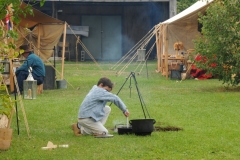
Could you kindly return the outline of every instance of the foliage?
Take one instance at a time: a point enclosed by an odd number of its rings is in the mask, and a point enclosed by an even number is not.
[[[177,13],[180,13],[181,12],[193,4],[199,0],[177,0]]]
[[[28,4],[22,9],[20,6],[23,1],[21,0],[1,0],[0,3],[0,18],[2,21],[1,20],[0,30],[1,44],[5,44],[8,48],[16,49],[14,43],[10,44],[10,45],[8,44],[9,40],[7,41],[6,42],[6,38],[12,38],[13,40],[17,40],[18,36],[17,32],[15,30],[16,27],[14,27],[10,30],[7,30],[6,28],[5,19],[7,14],[8,16],[8,13],[13,24],[17,26],[19,23],[21,19],[20,19],[19,15],[23,15],[25,16],[28,14],[33,15],[32,5]],[[40,2],[36,2],[36,0],[29,0],[28,2],[40,3],[42,6],[45,0],[41,0]],[[2,51],[1,49],[1,53],[2,55]],[[4,40],[5,38],[5,41],[1,41]]]
[[[200,21],[203,25],[202,31],[203,37],[202,37],[195,41],[195,46],[196,52],[201,54],[204,58],[206,62],[197,64],[202,68],[206,69],[214,75],[217,75],[220,81],[223,81],[223,84],[232,85],[234,86],[240,84],[240,20],[240,4],[238,0],[215,0],[213,4],[207,9],[206,15],[201,15]],[[215,68],[210,66],[214,64]]]
[[[11,98],[10,100],[9,95],[6,95],[6,88],[7,86],[5,84],[1,83],[0,86],[0,114],[5,114],[9,119],[13,105],[13,102],[11,102]]]
[[[0,55],[2,59],[6,58],[8,59],[12,59],[18,56],[18,52],[16,52],[16,46],[14,42],[14,41],[18,39],[18,34],[16,30],[15,29],[15,24],[16,26],[20,23],[20,19],[19,15],[24,15],[25,17],[27,13],[28,14],[33,15],[32,5],[27,5],[23,10],[20,6],[23,1],[21,0],[1,0],[0,3],[0,21],[1,19],[0,26]],[[7,92],[3,92],[6,87],[4,84],[1,84],[0,89],[0,114],[2,113],[7,115],[9,117],[12,106],[11,101],[10,103],[9,95],[7,95]],[[12,29],[7,28],[6,19],[7,15],[9,15],[10,22],[12,23],[11,25]],[[29,0],[28,2],[40,3],[42,6],[45,0],[40,0],[42,1],[38,2],[35,0]],[[1,65],[1,72],[3,69],[3,65]],[[14,24],[13,28],[12,24]]]

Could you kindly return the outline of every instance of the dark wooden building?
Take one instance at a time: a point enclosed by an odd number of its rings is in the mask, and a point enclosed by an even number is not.
[[[80,54],[83,50],[79,43],[76,47],[77,36],[79,36],[81,40],[96,60],[107,61],[119,60],[124,55],[140,40],[157,24],[175,15],[176,7],[176,0],[116,0],[109,1],[111,0],[74,0],[70,1],[58,0],[52,1],[46,0],[44,6],[40,7],[36,5],[33,7],[51,16],[67,22],[69,25],[66,41],[69,42],[70,54],[70,60],[75,61],[76,59],[76,51],[78,54],[77,60],[81,60]],[[72,27],[81,29],[82,25],[88,27],[87,35],[83,35],[75,34],[74,29],[71,33]],[[151,58],[155,57],[156,52],[154,49],[150,57]],[[85,60],[91,60],[87,53],[85,56]],[[155,36],[152,42],[152,44],[155,40]],[[68,61],[68,56],[65,57]]]

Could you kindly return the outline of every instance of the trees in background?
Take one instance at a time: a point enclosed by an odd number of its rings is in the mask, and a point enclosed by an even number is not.
[[[196,53],[200,53],[204,59],[204,63],[198,63],[197,65],[202,68],[206,69],[214,75],[217,75],[218,79],[225,84],[235,86],[240,83],[240,5],[239,0],[214,0],[214,1],[207,10],[205,15],[201,15],[199,21],[203,24],[202,31],[203,36],[195,41],[195,47]]]
[[[16,48],[14,41],[15,40],[18,38],[18,35],[16,31],[16,27],[20,21],[19,15],[24,15],[28,14],[33,15],[32,5],[28,5],[24,8],[23,9],[20,7],[23,0],[0,0],[0,53],[1,57],[13,58],[15,56],[14,51]],[[38,2],[35,0],[31,0],[27,1],[30,2],[39,3],[41,7],[43,5],[45,0],[42,0]],[[14,23],[14,27],[13,25]]]
[[[177,0],[177,13],[179,13],[187,8],[199,0]]]

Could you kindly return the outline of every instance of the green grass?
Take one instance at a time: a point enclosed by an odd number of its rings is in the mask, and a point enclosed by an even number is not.
[[[20,121],[19,122],[20,134],[17,134],[16,115],[14,115],[11,127],[14,131],[11,147],[6,151],[0,151],[0,159],[9,160],[23,159],[24,160],[35,160],[39,159],[54,160],[104,159],[115,160],[133,160],[137,159],[152,160],[160,159],[173,160],[197,159],[201,160],[240,159],[240,120],[239,116],[240,110],[240,97],[239,88],[225,88],[220,81],[215,79],[205,80],[187,80],[180,82],[173,80],[168,80],[159,73],[155,73],[156,61],[150,61],[148,64],[148,77],[146,67],[144,67],[140,75],[136,75],[139,89],[149,112],[150,116],[156,120],[155,126],[165,127],[170,126],[178,127],[184,129],[179,131],[154,131],[151,136],[119,135],[112,130],[116,124],[126,124],[126,119],[118,108],[114,105],[111,106],[112,111],[106,125],[111,134],[115,134],[113,138],[99,139],[88,136],[75,137],[70,127],[71,124],[77,121],[77,115],[80,104],[92,85],[96,84],[99,78],[103,76],[109,77],[116,84],[112,92],[116,94],[126,79],[130,72],[135,70],[137,65],[133,64],[128,67],[123,74],[116,76],[116,71],[121,69],[122,65],[116,70],[109,69],[114,63],[101,62],[100,65],[104,70],[100,70],[93,62],[66,63],[64,74],[65,78],[68,82],[68,88],[64,89],[46,90],[34,100],[23,100],[25,110],[29,126],[31,138],[29,139],[27,134],[23,116],[18,103]],[[119,95],[128,107],[131,114],[129,119],[140,119],[144,117],[133,79],[131,79],[131,91],[129,87],[130,81],[125,84]],[[69,148],[57,148],[53,150],[41,150],[41,147],[46,146],[48,141],[52,141],[55,144],[69,144]],[[60,72],[60,63],[57,63],[57,67]]]

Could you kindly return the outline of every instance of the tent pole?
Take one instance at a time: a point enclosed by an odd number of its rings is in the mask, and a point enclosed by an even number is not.
[[[65,21],[64,27],[63,40],[62,53],[62,67],[61,76],[61,80],[63,80],[64,65],[65,54],[65,50],[66,38],[66,30],[67,24]]]
[[[39,52],[40,46],[40,38],[41,40],[40,36],[42,36],[40,34],[41,24],[38,24],[38,37],[37,46],[38,48],[37,53],[38,57],[40,54],[40,50]]]
[[[13,73],[11,69],[10,71],[10,76],[9,74],[10,78],[9,77],[10,81],[10,91],[13,92],[14,90],[14,86]],[[8,11],[11,16],[12,17],[13,13],[12,8],[12,2],[7,8]],[[7,40],[7,43],[11,42],[14,43],[14,40],[15,39],[11,38]],[[12,49],[11,48],[9,55],[11,55],[7,57],[12,57],[13,55],[14,54]],[[10,21],[12,28],[12,30],[14,26],[12,25],[14,25],[11,17],[10,20]],[[12,68],[13,67],[11,62],[10,64],[10,68]],[[9,58],[9,61],[12,61],[12,58]]]
[[[161,74],[163,71],[163,65],[162,61],[163,57],[163,27],[161,24],[160,28],[160,32],[161,31],[159,35],[160,39],[160,45],[159,43],[160,48],[159,51],[160,49],[159,57],[160,61],[158,62],[160,62],[159,67]]]
[[[157,55],[157,72],[160,72],[160,62],[161,64],[160,60],[161,62],[160,55],[160,38],[161,30],[159,25],[155,27],[156,33],[156,41]]]
[[[168,27],[167,24],[165,24],[164,29],[164,42],[165,40],[164,47],[165,47],[164,50],[165,59],[165,63],[163,64],[165,69],[163,70],[165,70],[166,78],[167,80],[168,78],[168,41],[167,34],[168,30],[167,32]]]

